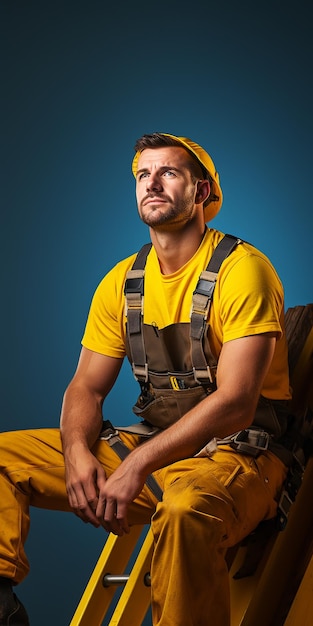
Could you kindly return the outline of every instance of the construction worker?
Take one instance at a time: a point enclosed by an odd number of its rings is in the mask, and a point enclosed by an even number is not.
[[[152,617],[154,626],[230,626],[228,574],[224,551],[250,533],[261,520],[275,517],[280,491],[287,472],[288,454],[282,444],[288,421],[289,387],[286,340],[284,330],[284,300],[282,284],[268,257],[251,245],[234,238],[221,253],[217,270],[207,268],[219,243],[227,241],[219,231],[206,227],[222,206],[222,191],[214,164],[207,151],[189,139],[160,132],[143,136],[137,141],[132,167],[136,180],[136,195],[140,219],[149,227],[151,241],[139,263],[136,253],[120,262],[103,278],[94,295],[82,341],[82,348],[76,372],[64,394],[60,428],[9,432],[0,434],[0,504],[1,524],[0,547],[0,625],[29,625],[26,611],[13,591],[30,569],[23,547],[29,528],[29,505],[74,512],[82,520],[121,536],[133,525],[151,522],[155,545],[151,569]],[[139,397],[133,408],[137,416],[135,427],[113,432],[102,403],[117,379],[124,357],[128,357],[139,386]],[[237,182],[243,195],[244,179]]]

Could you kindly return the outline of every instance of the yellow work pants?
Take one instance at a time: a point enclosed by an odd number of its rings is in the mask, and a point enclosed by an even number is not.
[[[228,572],[224,558],[225,550],[251,532],[261,520],[273,517],[276,512],[277,498],[287,470],[279,459],[270,453],[261,454],[257,459],[239,454],[226,447],[211,458],[193,458],[177,462],[156,472],[155,476],[164,491],[163,501],[159,504],[146,486],[129,509],[130,524],[152,523],[155,547],[151,570],[152,588],[152,613],[154,626],[229,626],[229,605]],[[29,505],[48,509],[69,511],[64,478],[64,464],[59,429],[38,429],[26,431],[16,431],[0,434],[0,576],[8,576],[18,583],[25,577],[29,568],[24,546],[29,527]],[[109,476],[121,461],[105,441],[98,441],[93,450]],[[138,437],[121,432],[121,437],[130,449],[138,444]]]

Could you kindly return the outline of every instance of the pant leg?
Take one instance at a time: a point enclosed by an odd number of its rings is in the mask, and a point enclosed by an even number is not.
[[[216,453],[212,459],[203,458],[183,460],[155,473],[164,491],[163,502],[159,504],[152,520],[152,528],[155,540],[155,549],[151,568],[152,590],[152,613],[154,626],[230,626],[230,609],[228,571],[224,557],[227,548],[234,545],[253,530],[261,520],[275,516],[278,494],[286,473],[286,467],[273,455],[267,452],[256,460],[225,449]]]
[[[66,491],[64,461],[59,429],[45,429],[5,432],[0,435],[0,576],[7,576],[17,583],[21,582],[30,569],[24,546],[28,534],[30,521],[29,507],[34,506],[53,510],[70,511]],[[129,507],[129,523],[148,523],[155,508],[155,500],[145,487],[136,501]],[[93,450],[109,476],[121,462],[116,454],[105,441],[98,441]],[[138,438],[130,435],[120,434],[130,448],[138,444]]]

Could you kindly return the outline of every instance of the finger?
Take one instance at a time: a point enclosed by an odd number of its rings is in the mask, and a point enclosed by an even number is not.
[[[101,525],[102,519],[98,519],[96,512],[97,510],[99,499],[99,493],[103,491],[106,481],[106,475],[103,468],[101,466],[94,472],[93,478],[82,484],[82,492],[80,492],[82,496],[82,500],[78,499],[78,507],[82,513],[84,518],[98,528]]]
[[[128,522],[128,503],[118,503],[117,505],[116,518],[118,522],[124,533],[129,534],[130,530]]]
[[[95,528],[99,528],[101,524],[100,523],[91,507],[87,504],[85,503],[81,503],[83,504],[78,504],[78,506],[75,511],[78,517],[80,517],[84,522],[92,524]]]
[[[103,522],[104,514],[106,503],[106,496],[105,492],[106,482],[106,475],[103,473],[99,472],[97,478],[98,493],[97,504],[95,510],[95,514],[97,518],[101,523],[102,524]]]
[[[129,532],[129,527],[127,517],[127,505],[121,505],[118,501],[114,500],[108,500],[105,507],[104,522],[107,530],[108,527],[110,531],[119,536]]]
[[[86,523],[91,523],[94,527],[99,527],[100,523],[95,514],[95,510],[97,506],[97,498],[94,494],[91,498],[90,503],[87,498],[84,490],[81,485],[76,485],[76,487],[71,489],[69,498],[70,504],[74,511],[76,515]]]
[[[120,523],[120,520],[118,520],[116,515],[117,505],[116,501],[111,499],[106,501],[105,505],[105,509],[103,521],[104,528],[109,531],[121,537],[124,533],[123,527]]]

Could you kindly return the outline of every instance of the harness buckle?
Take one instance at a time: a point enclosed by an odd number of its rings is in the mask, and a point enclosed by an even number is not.
[[[293,501],[288,493],[287,489],[283,489],[280,498],[277,509],[278,519],[278,526],[280,530],[284,529],[287,523],[288,517]]]
[[[207,365],[206,369],[200,369],[193,367],[194,377],[196,381],[200,384],[207,383],[209,380],[209,383],[213,384],[215,379],[214,378],[212,374],[211,368]]]
[[[141,382],[146,383],[147,383],[149,378],[148,373],[148,364],[146,363],[143,365],[137,365],[133,362],[132,367],[133,373],[136,380],[141,384]]]
[[[119,434],[117,430],[115,429],[111,430],[110,428],[105,430],[100,433],[100,439],[103,440],[107,441],[109,442],[113,437],[117,437]]]
[[[295,501],[296,497],[302,483],[305,468],[302,465],[298,458],[294,455],[293,463],[289,469],[280,498],[278,505],[278,521],[279,529],[282,530],[285,528],[292,503]]]
[[[144,291],[144,270],[134,270],[132,269],[127,272],[124,289],[124,294],[139,294],[143,295]]]
[[[263,430],[251,428],[247,428],[247,429],[240,431],[233,436],[231,445],[232,445],[240,452],[252,455],[253,456],[257,456],[260,452],[265,451],[268,449],[270,441],[270,437],[269,433]]]
[[[103,420],[103,424],[102,429],[99,436],[99,439],[107,441],[111,446],[113,442],[112,440],[115,438],[119,438],[119,433],[109,420]]]
[[[212,299],[213,294],[217,278],[217,272],[207,271],[209,270],[204,270],[201,274],[193,294],[199,294],[204,296],[210,300]]]
[[[255,428],[248,428],[222,439],[214,438],[208,442],[205,447],[201,449],[199,453],[194,456],[212,456],[213,453],[217,451],[220,446],[228,445],[237,451],[243,454],[247,454],[250,456],[257,457],[259,453],[268,449],[270,441],[270,435],[265,431]]]

